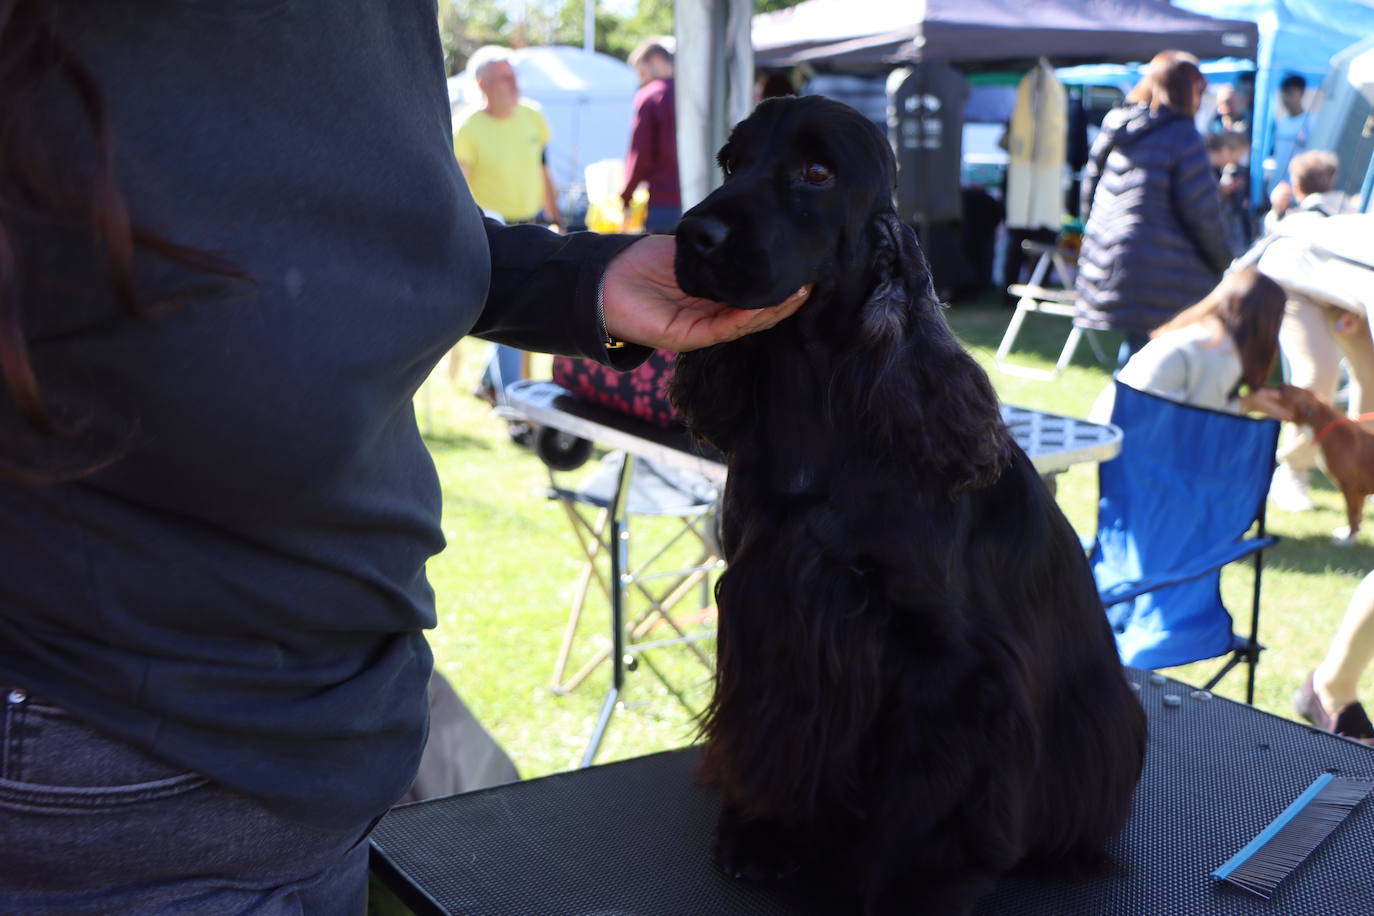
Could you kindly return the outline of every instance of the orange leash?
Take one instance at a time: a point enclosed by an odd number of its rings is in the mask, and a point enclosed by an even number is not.
[[[1366,413],[1354,418],[1346,416],[1339,417],[1331,421],[1315,434],[1315,441],[1318,443],[1333,429],[1342,424],[1349,423],[1358,425],[1361,422],[1368,420],[1374,420],[1374,413]]]

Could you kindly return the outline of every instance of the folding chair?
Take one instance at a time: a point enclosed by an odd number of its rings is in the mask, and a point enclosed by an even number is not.
[[[1263,550],[1278,540],[1265,534],[1265,508],[1280,423],[1192,407],[1139,391],[1117,381],[1111,422],[1124,431],[1121,455],[1099,466],[1099,518],[1091,565],[1124,665],[1149,669],[1180,665],[1230,654],[1223,668],[1204,686],[1211,689],[1237,664],[1249,664],[1247,702],[1253,702],[1255,670],[1262,647],[1258,640]],[[1220,568],[1248,556],[1255,557],[1249,637],[1238,637],[1220,595]]]
[[[1027,284],[1011,283],[1007,290],[1018,298],[1014,312],[995,355],[995,364],[1002,371],[1008,374],[1044,381],[1055,380],[1071,361],[1084,332],[1076,323],[1072,325],[1053,370],[1045,370],[1010,363],[1008,358],[1027,316],[1032,314],[1074,319],[1076,315],[1077,294],[1072,288],[1074,269],[1072,253],[1056,246],[1025,240],[1021,246],[1028,253],[1038,257]],[[1047,280],[1052,266],[1061,287],[1050,287]]]
[[[641,659],[689,711],[697,712],[646,651],[682,643],[708,673],[714,670],[713,660],[695,643],[713,633],[699,626],[710,611],[710,575],[724,566],[714,536],[715,484],[700,475],[639,458],[633,461],[620,520],[615,519],[615,502],[626,454],[615,450],[605,456],[596,472],[576,490],[557,484],[551,466],[549,495],[565,509],[585,561],[576,586],[552,680],[553,691],[562,694],[573,690],[616,653],[614,637],[590,654],[572,675],[568,671],[593,580],[607,599],[628,610],[632,604],[641,606],[638,614],[624,613],[621,656],[629,658],[632,669]],[[631,519],[675,519],[681,524],[669,526],[670,534],[656,528],[648,556],[631,560]],[[701,598],[689,616],[674,615],[671,611],[697,590]],[[601,564],[611,562],[614,547],[620,550],[616,569],[607,574]],[[652,639],[654,632],[668,630],[663,639]],[[634,525],[635,531],[643,536],[644,526]]]

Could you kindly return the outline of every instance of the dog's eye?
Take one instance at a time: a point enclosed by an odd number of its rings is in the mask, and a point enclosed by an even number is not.
[[[803,165],[801,172],[801,177],[804,182],[813,185],[825,185],[835,178],[833,171],[826,165],[816,162],[809,162]]]

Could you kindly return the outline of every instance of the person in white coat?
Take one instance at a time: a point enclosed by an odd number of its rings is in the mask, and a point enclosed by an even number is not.
[[[1352,418],[1374,410],[1374,346],[1366,317],[1358,311],[1343,308],[1291,287],[1280,339],[1290,384],[1307,389],[1334,403],[1339,386],[1341,360],[1347,364],[1349,382],[1347,405]],[[1290,164],[1291,184],[1282,183],[1271,196],[1273,207],[1265,222],[1270,237],[1258,243],[1255,260],[1262,271],[1273,272],[1270,262],[1279,263],[1279,248],[1265,245],[1276,237],[1306,241],[1321,231],[1327,219],[1351,211],[1353,202],[1334,187],[1340,165],[1332,152],[1314,150],[1296,155]],[[1270,503],[1285,511],[1305,511],[1314,508],[1308,490],[1312,467],[1316,467],[1318,450],[1312,435],[1297,426],[1286,430],[1270,492]],[[1293,286],[1282,275],[1285,286]]]

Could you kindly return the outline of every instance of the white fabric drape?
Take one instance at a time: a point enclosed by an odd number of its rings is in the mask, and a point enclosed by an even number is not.
[[[714,158],[733,125],[746,116],[753,107],[753,53],[750,35],[752,0],[675,0],[675,94],[679,179],[684,210],[696,204],[721,182]]]
[[[1060,229],[1064,210],[1063,178],[1066,158],[1067,95],[1048,60],[1042,58],[1019,82],[1016,102],[1008,132],[1009,163],[1007,181],[1006,224],[1009,229]]]

